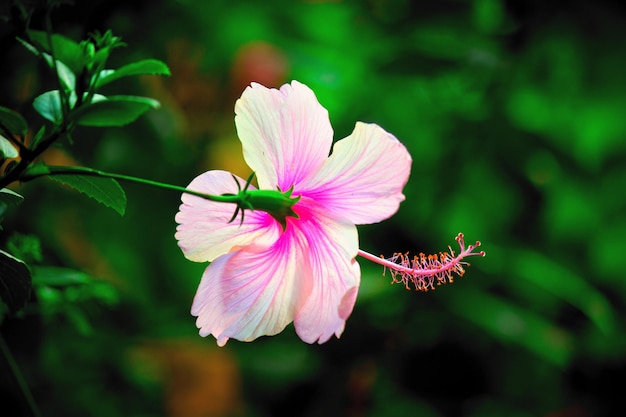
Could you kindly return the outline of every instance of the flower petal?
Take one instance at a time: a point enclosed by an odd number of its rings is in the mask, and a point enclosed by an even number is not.
[[[334,145],[332,154],[317,172],[303,183],[302,188],[308,190],[302,194],[320,202],[333,217],[348,220],[356,224],[367,224],[382,221],[395,213],[404,197],[402,190],[409,177],[412,160],[406,148],[393,136],[377,125],[358,122],[352,134]]]
[[[246,211],[242,225],[239,218],[229,222],[236,208],[236,204],[215,202],[189,194],[183,194],[180,209],[175,218],[178,224],[175,236],[184,254],[188,259],[201,262],[212,261],[236,247],[246,245],[254,241],[258,245],[270,245],[277,240],[282,228],[269,214],[259,211]],[[188,189],[214,195],[237,192],[237,186],[230,172],[214,170],[206,172],[197,177],[189,184]],[[245,180],[235,176],[241,187],[245,187]]]
[[[320,105],[311,89],[296,81],[283,85],[280,90],[270,89],[256,83],[247,88],[235,105],[235,122],[242,145],[245,160],[256,174],[260,189],[276,189],[277,185],[283,191],[297,185],[301,180],[319,167],[328,156],[331,147],[333,133],[327,110]]]
[[[301,297],[306,297],[300,286],[301,277],[307,273],[297,262],[303,255],[294,233],[285,232],[273,246],[263,248],[253,245],[220,257],[207,267],[193,302],[191,314],[198,317],[196,323],[202,337],[211,334],[218,340],[218,345],[223,346],[230,337],[244,341],[250,341],[262,335],[273,335],[282,331],[293,319],[295,311]]]
[[[310,343],[324,343],[334,334],[338,337],[343,333],[346,319],[352,311],[360,283],[360,268],[355,259],[358,249],[358,237],[356,228],[353,224],[337,222],[324,214],[325,208],[303,197],[297,207],[300,218],[297,227],[306,239],[308,268],[311,273],[299,279],[310,279],[303,285],[309,297],[303,297],[294,321],[296,332],[303,341]]]

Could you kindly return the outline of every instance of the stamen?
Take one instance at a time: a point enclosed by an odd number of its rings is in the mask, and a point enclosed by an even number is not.
[[[381,256],[380,258],[366,252],[359,250],[358,255],[379,264],[384,266],[383,277],[389,268],[393,283],[403,283],[408,291],[412,286],[415,290],[424,292],[436,289],[435,285],[440,285],[453,282],[455,274],[461,278],[465,272],[464,266],[470,266],[463,259],[470,256],[485,256],[485,251],[473,252],[482,244],[478,241],[473,245],[465,246],[464,235],[460,232],[455,239],[460,246],[460,253],[455,255],[454,250],[448,245],[449,252],[439,252],[438,254],[428,255],[421,253],[417,256],[410,257],[408,253],[396,253],[391,257],[386,259]]]

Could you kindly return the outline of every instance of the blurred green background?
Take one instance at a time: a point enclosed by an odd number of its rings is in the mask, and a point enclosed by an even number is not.
[[[357,304],[342,337],[321,345],[304,345],[290,326],[278,336],[218,348],[212,338],[200,339],[189,311],[204,265],[185,260],[174,239],[178,194],[124,183],[129,201],[124,218],[94,201],[46,179],[16,188],[27,200],[5,217],[0,245],[32,255],[39,239],[41,250],[33,264],[71,268],[95,278],[75,286],[40,288],[23,314],[5,319],[0,328],[44,416],[172,416],[273,416],[574,417],[623,415],[623,387],[626,376],[626,341],[622,319],[625,310],[626,160],[626,8],[621,2],[514,0],[372,1],[278,1],[274,2],[175,0],[93,1],[61,6],[51,14],[55,30],[78,41],[94,30],[112,30],[130,46],[115,52],[113,62],[154,57],[166,61],[173,76],[123,81],[110,89],[155,97],[163,106],[127,127],[108,129],[80,128],[74,135],[75,145],[50,149],[45,159],[54,164],[75,164],[182,185],[207,169],[226,169],[246,178],[248,173],[234,127],[234,102],[251,80],[276,87],[295,78],[311,87],[329,112],[337,140],[350,134],[357,120],[378,123],[405,143],[414,160],[405,200],[396,216],[384,223],[360,227],[361,249],[376,253],[443,251],[461,231],[469,242],[480,239],[488,256],[474,259],[464,278],[424,295],[390,284],[379,267],[360,259],[363,276]],[[41,63],[14,41],[20,27],[4,22],[0,28],[0,105],[20,110],[35,127],[40,121],[32,109],[32,99],[52,85]],[[28,415],[27,407],[5,363],[0,362],[0,415]]]

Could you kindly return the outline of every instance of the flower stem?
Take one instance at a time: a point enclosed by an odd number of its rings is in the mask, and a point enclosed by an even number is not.
[[[0,189],[4,188],[15,181],[22,180],[24,177],[23,172],[31,167],[33,161],[53,144],[57,140],[70,134],[71,130],[73,129],[73,125],[63,123],[62,125],[55,128],[48,136],[41,140],[34,149],[25,148],[21,150],[19,163],[12,168],[5,176],[0,178]]]
[[[26,181],[43,176],[68,175],[83,176],[92,176],[119,180],[143,184],[158,188],[167,189],[200,197],[213,201],[228,203],[238,203],[241,198],[237,195],[212,195],[192,190],[179,186],[121,174],[112,173],[86,167],[72,166],[45,166],[42,171],[31,174],[28,173],[19,179]]]
[[[107,172],[91,168],[75,166],[48,166],[44,164],[36,164],[29,168],[18,178],[22,181],[29,181],[40,177],[49,176],[92,176],[138,183],[158,188],[167,189],[200,197],[215,202],[235,204],[237,206],[233,216],[229,222],[233,221],[241,211],[241,222],[243,222],[245,210],[257,210],[267,212],[285,227],[284,222],[287,216],[297,217],[296,213],[292,211],[292,206],[298,202],[300,196],[292,196],[292,189],[282,192],[278,190],[265,190],[249,189],[251,175],[243,189],[234,175],[233,177],[238,189],[236,193],[226,193],[218,195],[209,194],[174,185],[126,175]]]

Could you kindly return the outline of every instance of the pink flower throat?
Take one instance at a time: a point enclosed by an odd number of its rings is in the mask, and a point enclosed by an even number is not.
[[[460,253],[455,255],[454,250],[448,245],[449,252],[439,252],[439,254],[427,255],[421,253],[417,256],[410,258],[408,253],[396,253],[390,258],[377,257],[362,250],[358,250],[358,255],[385,267],[383,274],[389,269],[392,277],[392,283],[403,283],[407,289],[411,290],[411,283],[415,290],[425,292],[436,288],[435,286],[453,282],[454,274],[462,277],[465,272],[464,266],[470,266],[463,259],[470,256],[485,256],[485,251],[473,252],[481,245],[479,241],[466,247],[463,234],[459,233],[455,239],[459,245]]]

